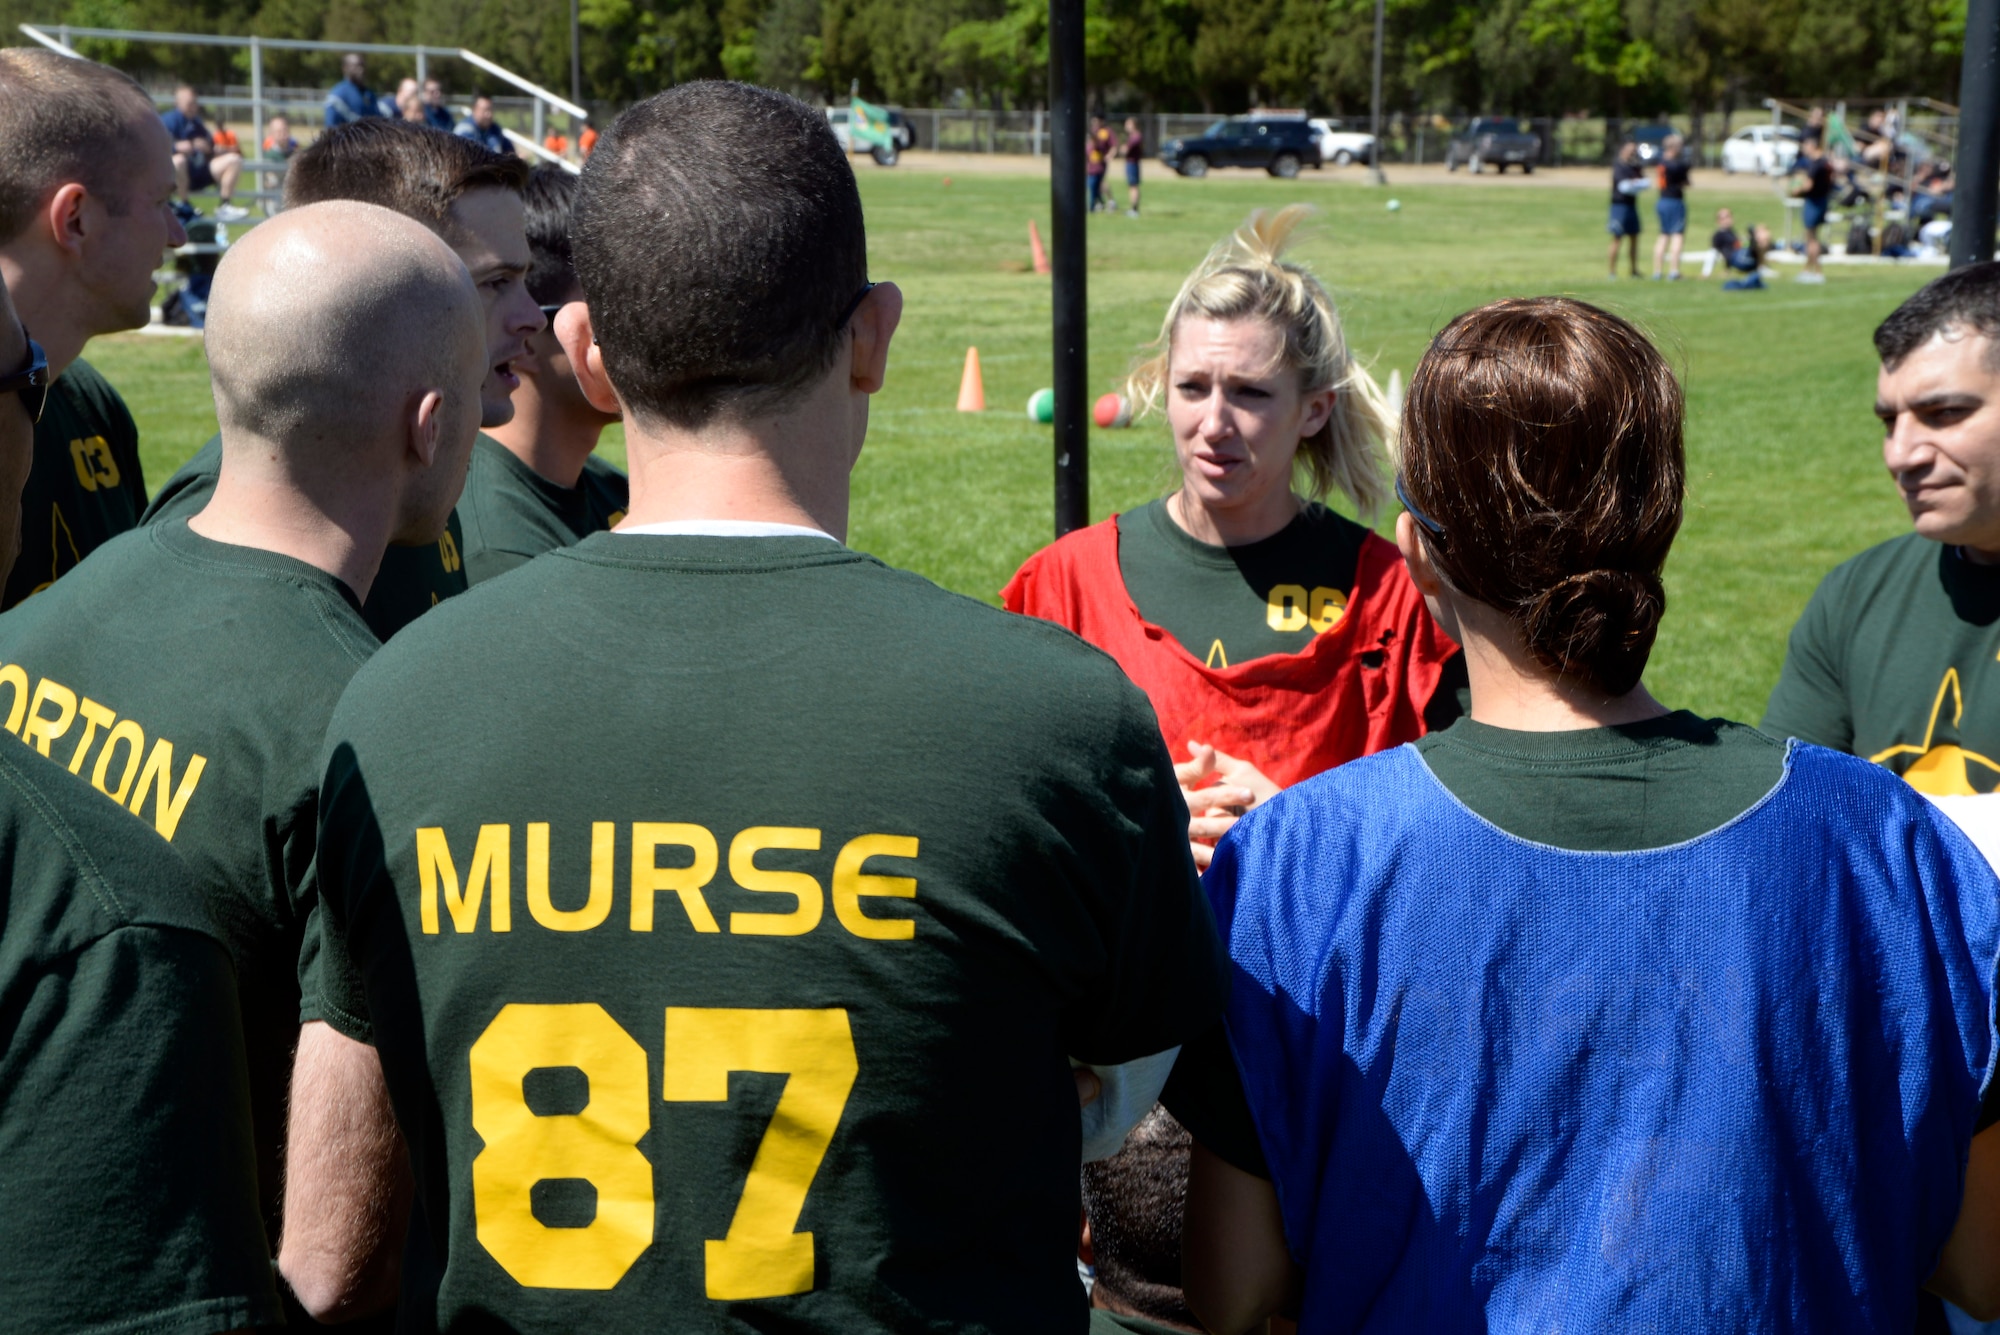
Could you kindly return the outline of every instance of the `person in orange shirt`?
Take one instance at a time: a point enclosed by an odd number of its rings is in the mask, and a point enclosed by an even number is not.
[[[593,150],[599,135],[593,126],[586,125],[579,136],[579,146],[581,158],[587,161]]]
[[[1281,254],[1307,209],[1295,205],[1269,215],[1260,210],[1195,268],[1168,310],[1157,355],[1133,372],[1129,389],[1142,411],[1163,401],[1183,481],[1172,495],[1068,535],[1028,559],[1001,594],[1007,609],[1058,622],[1111,655],[1147,695],[1180,770],[1197,865],[1244,810],[1321,771],[1416,738],[1457,716],[1463,657],[1429,615],[1393,544],[1320,502],[1338,490],[1366,515],[1389,499],[1384,447],[1396,430],[1391,408],[1368,372],[1349,355],[1337,310],[1316,277]]]

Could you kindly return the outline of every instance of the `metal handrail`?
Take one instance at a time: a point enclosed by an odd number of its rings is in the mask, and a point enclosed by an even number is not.
[[[589,120],[589,111],[543,88],[466,49],[458,49],[454,54],[465,62],[513,85],[555,108],[579,119]]]
[[[560,155],[553,153],[525,136],[505,127],[501,127],[503,133],[517,148],[524,149],[536,157],[560,166],[573,175],[580,174],[580,167]]]

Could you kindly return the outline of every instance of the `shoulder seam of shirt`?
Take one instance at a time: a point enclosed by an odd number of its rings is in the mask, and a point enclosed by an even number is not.
[[[69,849],[77,863],[80,878],[87,884],[103,909],[122,925],[128,922],[130,913],[104,875],[86,844],[40,788],[29,781],[20,766],[18,757],[10,756],[0,763],[0,775],[34,810],[44,823]]]
[[[198,552],[176,549],[168,544],[161,524],[143,526],[143,530],[151,534],[155,545],[171,558],[186,564],[238,577],[292,587],[311,597],[315,618],[337,644],[359,663],[365,663],[373,652],[355,640],[329,616],[329,604],[337,604],[351,613],[355,621],[366,627],[362,614],[332,589],[328,589],[297,573],[264,569],[214,559]],[[339,579],[329,572],[323,572],[330,581]]]

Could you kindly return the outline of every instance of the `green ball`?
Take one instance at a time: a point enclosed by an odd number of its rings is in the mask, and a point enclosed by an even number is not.
[[[1026,410],[1029,420],[1042,424],[1052,424],[1055,410],[1055,399],[1052,389],[1041,389],[1034,392],[1028,400]]]

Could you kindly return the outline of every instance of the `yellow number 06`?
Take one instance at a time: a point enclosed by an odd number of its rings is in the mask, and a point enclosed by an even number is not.
[[[635,1040],[598,1004],[504,1006],[470,1051],[472,1123],[486,1145],[472,1162],[476,1231],[481,1244],[517,1282],[527,1287],[606,1289],[613,1287],[654,1239],[653,1167],[635,1146],[650,1126],[646,1055]],[[790,1076],[762,1139],[725,1238],[705,1243],[706,1293],[711,1299],[746,1300],[806,1292],[814,1288],[814,1241],[811,1232],[795,1232],[805,1198],[839,1122],[859,1068],[846,1010],[667,1008],[662,1095],[666,1101],[726,1102],[730,1071],[786,1073]],[[532,1187],[550,1179],[587,1179],[597,1191],[596,1216],[583,1228],[548,1228],[533,1216]],[[588,1103],[574,1114],[537,1115],[527,1107],[523,1081],[530,1071],[547,1067],[581,1069],[588,1081]]]

